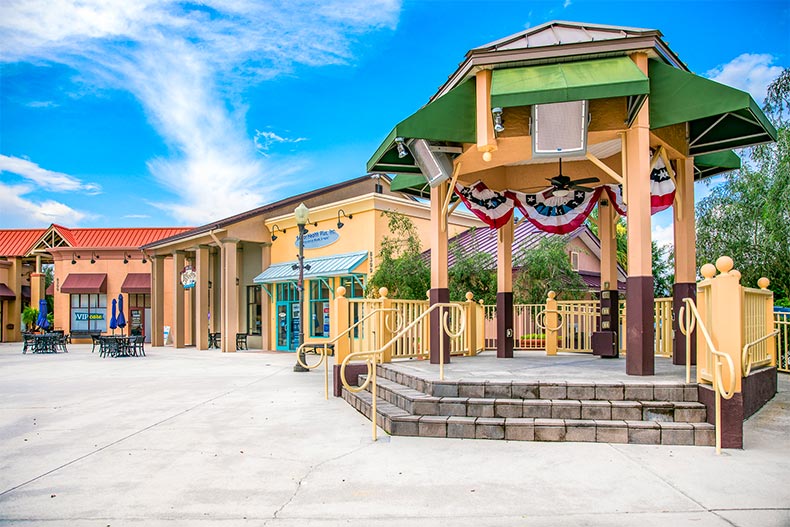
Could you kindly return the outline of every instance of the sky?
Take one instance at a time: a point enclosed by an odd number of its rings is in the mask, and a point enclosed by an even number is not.
[[[784,1],[649,1],[599,2],[583,0],[533,1],[361,0],[287,1],[219,0],[180,2],[161,0],[4,0],[0,6],[0,228],[43,228],[54,222],[71,227],[197,226],[287,197],[366,174],[366,162],[393,126],[425,104],[458,65],[470,49],[551,20],[560,20],[659,29],[667,42],[693,72],[750,92],[762,104],[766,87],[790,62],[790,3]],[[661,243],[672,239],[671,212],[653,217],[653,236]],[[711,186],[697,183],[698,198],[708,194]]]

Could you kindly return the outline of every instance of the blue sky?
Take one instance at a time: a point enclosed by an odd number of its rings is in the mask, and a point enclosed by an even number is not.
[[[97,0],[5,0],[0,10],[0,227],[42,227],[54,222],[72,226],[138,226],[199,225],[285,197],[364,174],[367,159],[394,125],[424,104],[472,48],[553,19],[660,29],[669,45],[696,72],[751,92],[760,103],[767,84],[790,64],[790,6],[787,1],[660,1],[597,2],[581,0],[529,1],[355,0],[261,2],[252,0],[192,2]],[[654,216],[654,237],[671,240],[671,215]]]

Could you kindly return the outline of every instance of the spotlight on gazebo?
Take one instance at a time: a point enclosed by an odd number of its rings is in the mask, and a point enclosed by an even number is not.
[[[494,132],[499,133],[504,132],[505,128],[503,125],[503,121],[502,116],[503,111],[501,107],[494,107],[492,111],[494,122]]]
[[[453,170],[452,161],[446,152],[436,152],[431,149],[431,144],[426,139],[411,139],[407,145],[413,156],[417,165],[427,180],[430,186],[435,187],[450,178]]]
[[[399,158],[403,158],[407,156],[408,152],[405,146],[403,137],[396,137],[395,140]]]

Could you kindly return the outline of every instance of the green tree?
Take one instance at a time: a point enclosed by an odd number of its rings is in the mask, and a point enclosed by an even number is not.
[[[430,267],[421,257],[421,247],[418,232],[412,221],[406,215],[393,211],[386,211],[381,214],[388,219],[388,227],[390,234],[382,238],[380,251],[378,255],[379,263],[368,284],[369,295],[376,296],[380,287],[387,287],[389,291],[389,298],[425,300],[427,291],[430,287]]]
[[[455,258],[454,264],[448,271],[449,288],[451,301],[464,301],[467,292],[473,292],[475,302],[482,299],[485,304],[492,304],[496,303],[497,282],[496,263],[494,258],[488,253],[480,251],[476,245],[464,251],[460,244],[455,243],[448,248]]]
[[[549,290],[557,291],[559,299],[581,298],[588,289],[576,271],[572,270],[568,255],[565,250],[567,240],[559,235],[543,238],[536,247],[518,251],[514,259],[515,266],[520,269],[514,274],[513,285],[514,303],[544,303]]]
[[[659,246],[654,240],[652,243],[652,267],[654,282],[654,298],[661,298],[670,297],[673,295],[674,273],[674,254],[669,245]]]
[[[776,142],[748,150],[743,168],[726,176],[723,183],[713,188],[710,195],[703,199],[697,207],[697,265],[715,261],[721,255],[731,256],[742,275],[742,283],[753,287],[761,276],[768,277],[779,301],[790,298],[790,203],[790,123],[786,116],[790,103],[790,70],[786,70],[769,86],[765,109],[768,115],[778,126],[778,138]]]

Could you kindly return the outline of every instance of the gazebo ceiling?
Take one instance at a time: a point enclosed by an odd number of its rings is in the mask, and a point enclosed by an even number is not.
[[[690,137],[687,147],[687,154],[695,157],[695,175],[697,179],[738,168],[741,160],[728,150],[776,140],[776,131],[749,94],[690,73],[660,38],[660,32],[653,30],[561,22],[551,22],[468,51],[467,58],[428,104],[397,125],[382,143],[367,164],[368,171],[395,174],[392,190],[413,190],[422,195],[426,182],[408,149],[403,158],[398,155],[396,138],[428,140],[437,147],[473,147],[477,140],[476,85],[473,72],[483,69],[492,69],[490,106],[512,110],[524,112],[532,105],[580,100],[619,99],[625,120],[619,130],[625,130],[647,95],[649,104],[651,130],[680,125],[687,126]],[[647,76],[626,56],[634,52],[647,53],[650,58]],[[507,163],[511,165],[532,164],[526,152],[524,161]],[[595,152],[598,146],[590,139],[590,152],[599,157]],[[482,62],[474,62],[482,56],[488,57]]]

